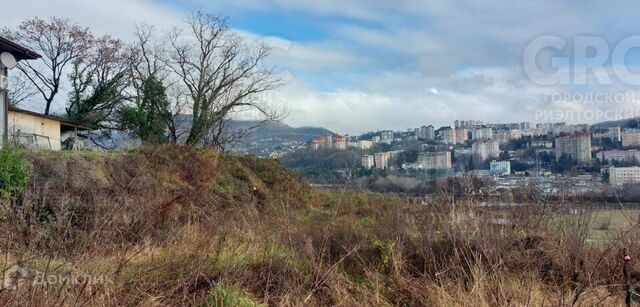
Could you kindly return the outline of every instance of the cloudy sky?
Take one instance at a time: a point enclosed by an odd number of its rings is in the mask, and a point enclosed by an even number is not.
[[[287,107],[289,115],[284,122],[296,126],[322,126],[337,132],[351,134],[383,129],[401,130],[426,124],[449,125],[456,119],[476,119],[493,122],[542,121],[546,119],[558,119],[570,122],[590,122],[619,117],[623,113],[591,116],[586,111],[626,110],[634,113],[637,106],[634,86],[617,79],[611,71],[616,65],[627,64],[626,72],[632,78],[639,48],[635,48],[619,61],[609,60],[608,55],[589,49],[584,59],[576,55],[575,39],[586,36],[596,38],[585,45],[598,45],[598,39],[602,40],[612,53],[619,41],[640,33],[640,4],[636,1],[613,5],[605,0],[554,1],[354,0],[118,0],[104,1],[82,0],[22,0],[0,10],[1,24],[12,28],[27,17],[63,16],[90,27],[94,32],[110,34],[128,40],[136,23],[149,23],[163,29],[181,23],[190,11],[201,9],[229,16],[232,29],[252,37],[261,37],[275,48],[269,63],[281,69],[288,83],[273,96],[273,101]],[[534,55],[544,73],[558,71],[555,77],[569,76],[569,81],[543,85],[525,69],[526,48],[539,37],[556,36],[568,43],[561,48],[548,48]],[[604,60],[604,71],[596,70],[582,82],[574,81],[575,69]],[[599,94],[597,102],[589,103],[581,94]],[[626,95],[622,98],[611,99],[615,94]]]

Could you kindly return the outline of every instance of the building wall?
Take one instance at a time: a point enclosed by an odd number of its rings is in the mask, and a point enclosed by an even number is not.
[[[375,167],[375,163],[374,156],[372,155],[366,155],[362,157],[362,166],[367,169],[371,169],[371,168]]]
[[[612,150],[610,151],[601,151],[597,157],[603,162],[609,162],[614,161],[621,162],[625,163],[640,162],[640,150],[629,150],[625,151],[619,150]]]
[[[628,147],[639,146],[640,144],[640,129],[624,129],[621,134],[621,139],[623,148],[624,147]]]
[[[482,160],[485,160],[489,158],[496,158],[500,156],[499,142],[496,140],[490,140],[486,141],[477,141],[472,144],[472,154],[478,157]]]
[[[31,135],[39,136],[37,145],[32,146],[41,149],[61,150],[60,122],[50,119],[18,112],[8,112],[8,128],[9,139],[15,139],[16,136]],[[25,138],[22,137],[18,139],[20,143],[24,143]],[[48,142],[44,141],[48,138]]]
[[[577,132],[567,135],[562,135],[555,139],[556,148],[555,151],[556,160],[559,160],[563,154],[568,156],[580,163],[591,163],[591,135],[586,132]]]
[[[441,152],[430,152],[420,153],[418,156],[418,160],[417,162],[420,168],[424,169],[447,170],[451,168],[451,152],[447,151]]]
[[[621,186],[625,184],[636,183],[640,183],[640,167],[622,167],[618,168],[610,168],[610,175],[609,179],[612,186]]]
[[[497,174],[505,175],[509,175],[511,172],[510,161],[491,161],[490,164],[490,171]]]

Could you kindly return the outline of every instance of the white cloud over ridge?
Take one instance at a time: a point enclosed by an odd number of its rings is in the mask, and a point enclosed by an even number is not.
[[[425,124],[448,125],[455,119],[477,119],[494,122],[535,121],[537,112],[550,109],[568,112],[584,109],[605,110],[614,108],[608,104],[562,103],[548,101],[551,94],[582,92],[600,93],[625,92],[633,89],[617,82],[607,85],[590,84],[582,87],[568,86],[541,86],[527,78],[522,69],[522,52],[527,43],[540,35],[553,35],[568,38],[578,35],[592,34],[600,36],[613,43],[640,30],[640,3],[628,1],[615,5],[603,0],[571,1],[477,1],[473,2],[404,0],[301,1],[297,0],[180,0],[171,5],[149,0],[115,0],[107,2],[84,0],[25,0],[0,14],[3,25],[13,27],[26,17],[63,16],[89,26],[99,33],[108,33],[124,39],[130,37],[135,24],[146,22],[163,29],[179,24],[187,13],[183,8],[187,5],[226,12],[240,11],[258,14],[277,11],[310,19],[323,18],[325,36],[302,41],[246,32],[241,34],[257,39],[263,39],[275,47],[270,63],[288,72],[292,77],[289,83],[273,96],[274,100],[286,105],[290,112],[286,122],[295,125],[323,126],[338,132],[353,133],[382,129],[405,129]],[[637,108],[633,100],[616,108]]]

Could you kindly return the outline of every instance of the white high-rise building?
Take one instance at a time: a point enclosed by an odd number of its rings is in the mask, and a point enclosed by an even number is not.
[[[394,132],[390,130],[380,131],[380,142],[382,143],[391,144],[394,140]]]
[[[621,142],[622,138],[621,137],[621,131],[620,127],[607,127],[609,128],[599,129],[594,129],[592,132],[592,138],[595,139],[609,139],[614,142]]]
[[[456,142],[456,130],[449,127],[444,127],[446,128],[441,128],[439,131],[439,138],[446,144],[455,144]]]
[[[622,146],[625,147],[633,147],[640,146],[640,129],[635,129],[627,128],[622,130],[621,135]]]
[[[443,151],[439,152],[429,152],[419,153],[418,156],[417,163],[419,168],[423,169],[442,170],[446,170],[451,168],[451,152],[447,151]]]
[[[428,141],[434,141],[436,138],[435,133],[435,129],[433,125],[428,125],[426,128],[425,135],[425,139]]]
[[[582,131],[584,132],[562,133],[555,139],[555,152],[556,160],[559,160],[563,154],[580,163],[591,163],[591,133]]]
[[[499,142],[496,140],[489,140],[487,141],[477,141],[472,144],[472,154],[482,160],[485,160],[491,158],[496,158],[500,156]]]
[[[472,139],[475,140],[488,140],[493,138],[493,129],[488,127],[479,127],[481,128],[476,128],[472,130]]]
[[[456,128],[455,131],[455,144],[463,144],[467,141],[468,137],[468,130],[465,128]]]
[[[375,160],[373,155],[364,155],[362,158],[362,166],[366,169],[370,169],[375,167]]]
[[[622,186],[625,184],[629,184],[640,183],[640,167],[636,166],[632,167],[613,167],[609,169],[609,181],[612,186]]]

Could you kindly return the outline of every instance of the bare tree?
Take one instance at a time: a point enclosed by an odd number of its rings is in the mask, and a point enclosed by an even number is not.
[[[229,120],[237,112],[253,111],[260,115],[263,121],[277,119],[281,115],[258,98],[259,94],[277,89],[280,85],[280,81],[273,69],[263,67],[263,62],[270,52],[270,48],[264,44],[260,44],[252,49],[243,38],[229,30],[225,19],[218,16],[197,11],[188,19],[186,29],[175,29],[169,35],[169,39],[171,50],[165,60],[168,66],[177,76],[189,99],[189,106],[193,115],[192,123],[186,143],[190,145],[210,145],[224,150],[224,144],[228,142]]]
[[[14,107],[19,105],[23,102],[29,99],[38,94],[37,90],[24,74],[11,74],[10,78],[12,85],[12,89],[9,93],[8,100],[9,98],[9,105]]]
[[[177,143],[178,138],[177,125],[182,109],[184,95],[178,91],[174,90],[175,81],[171,79],[165,63],[161,59],[165,53],[164,46],[155,40],[155,29],[148,25],[140,25],[136,27],[135,40],[130,47],[129,72],[133,94],[131,96],[131,105],[124,106],[121,110],[121,125],[137,132],[139,138],[158,139],[157,134],[168,134],[167,140],[171,143]]]
[[[162,81],[166,78],[166,68],[164,63],[160,60],[165,52],[163,46],[155,42],[154,38],[155,30],[153,26],[149,25],[138,25],[134,34],[135,40],[130,47],[129,71],[133,88],[136,93],[136,97],[142,97],[144,80],[152,76]]]
[[[44,114],[49,114],[52,103],[60,90],[61,80],[66,73],[67,66],[75,60],[83,56],[86,50],[90,47],[93,37],[88,28],[72,23],[67,19],[52,17],[49,21],[36,18],[24,20],[16,30],[4,29],[3,35],[32,50],[42,55],[42,59],[38,61],[20,61],[18,67],[25,75],[45,100]]]

